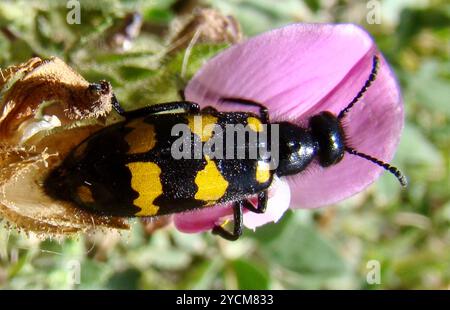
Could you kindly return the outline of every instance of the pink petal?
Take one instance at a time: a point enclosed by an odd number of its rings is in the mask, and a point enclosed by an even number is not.
[[[208,207],[194,211],[177,214],[173,216],[175,227],[180,231],[188,233],[193,233],[211,230],[216,225],[220,225],[226,220],[232,219],[233,210],[230,203],[225,205],[219,205],[212,207]],[[275,179],[269,191],[269,198],[266,212],[263,214],[256,214],[252,212],[244,212],[244,225],[252,229],[270,222],[274,222],[278,221],[289,207],[290,199],[290,191],[287,183],[275,177]],[[256,206],[256,199],[252,199],[252,203]]]
[[[193,233],[211,230],[214,226],[222,224],[224,220],[229,218],[233,213],[230,203],[226,205],[219,205],[212,207],[207,207],[190,212],[175,214],[173,218],[174,223],[177,230],[187,233]]]
[[[288,209],[290,205],[291,192],[288,183],[283,181],[276,177],[275,177],[270,191],[269,196],[266,212],[262,214],[252,213],[254,212],[249,212],[244,215],[244,225],[248,228],[255,230],[255,228],[271,222],[277,222],[284,214]]]
[[[336,25],[322,24],[295,24],[262,34],[230,48],[208,61],[189,83],[185,91],[186,98],[202,105],[217,105],[219,97],[239,97],[251,99],[263,103],[270,109],[272,119],[295,119],[306,112],[326,97],[342,80],[361,58],[373,50],[373,43],[370,37],[359,27],[349,24]],[[220,109],[227,109],[222,104]],[[244,110],[241,105],[237,109]]]
[[[392,159],[398,144],[403,126],[403,106],[399,89],[395,78],[384,59],[383,59],[376,79],[363,98],[350,112],[345,119],[345,130],[350,145],[359,151],[373,156],[388,163]],[[377,179],[383,169],[368,161],[352,155],[346,154],[339,164],[326,168],[316,165],[301,175],[291,177],[287,180],[292,187],[294,207],[307,208],[313,208],[331,204],[349,197],[361,191]],[[368,56],[355,66],[352,72],[326,100],[327,110],[337,112],[343,108],[358,91],[370,72],[372,58]],[[326,107],[320,105],[312,109],[311,113],[322,111]]]
[[[240,97],[261,102],[269,108],[272,121],[288,120],[304,125],[309,117],[321,111],[327,110],[336,113],[345,107],[357,93],[369,75],[373,55],[377,50],[370,36],[360,27],[349,24],[330,25],[326,24],[296,24],[271,31],[250,39],[242,44],[234,46],[216,56],[201,69],[190,82],[185,90],[186,98],[203,106],[212,105],[219,106],[219,97]],[[347,135],[352,147],[388,162],[393,157],[403,125],[403,108],[396,80],[383,58],[377,79],[361,101],[353,109],[345,119]],[[357,193],[376,179],[381,172],[380,168],[369,162],[351,155],[346,155],[343,161],[334,167],[324,169],[314,164],[305,172],[287,179],[291,187],[294,207],[311,208],[333,203]],[[220,110],[246,110],[244,106],[220,104]]]

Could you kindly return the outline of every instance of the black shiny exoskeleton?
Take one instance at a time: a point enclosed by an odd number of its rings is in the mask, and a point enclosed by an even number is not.
[[[232,233],[218,225],[212,232],[230,240],[235,240],[241,235],[243,207],[252,212],[263,213],[267,207],[268,189],[272,182],[274,174],[280,177],[299,173],[305,170],[315,158],[323,168],[339,163],[347,152],[367,159],[393,173],[404,186],[407,182],[397,169],[368,155],[358,152],[346,144],[345,133],[340,121],[366,91],[377,75],[378,57],[374,56],[371,74],[358,94],[338,116],[325,111],[311,117],[306,128],[289,122],[270,123],[268,109],[262,104],[244,98],[222,98],[222,104],[233,103],[257,107],[260,114],[245,112],[220,112],[210,107],[201,110],[197,104],[185,101],[175,102],[146,107],[139,110],[124,112],[116,101],[115,108],[126,120],[105,128],[89,137],[72,151],[59,168],[52,171],[45,181],[45,188],[48,194],[58,199],[67,200],[88,211],[114,216],[156,216],[183,212],[222,203],[233,202],[234,216],[234,228]],[[194,148],[196,144],[204,147],[217,135],[217,131],[200,130],[193,125],[196,117],[227,134],[229,130],[227,124],[249,126],[253,131],[267,134],[267,140],[257,139],[254,146],[247,140],[241,143],[233,141],[234,150],[243,149],[247,155],[252,147],[266,146],[270,151],[273,125],[277,125],[279,154],[278,165],[275,169],[268,169],[270,159],[258,151],[256,158],[238,158],[234,152],[232,158],[214,158],[204,154],[196,158],[192,150],[190,158],[174,158],[173,147],[179,137],[173,134],[173,127],[178,124],[183,124],[190,128],[188,146]],[[247,200],[255,194],[258,198],[258,206],[254,206]],[[224,141],[224,150],[231,145]]]

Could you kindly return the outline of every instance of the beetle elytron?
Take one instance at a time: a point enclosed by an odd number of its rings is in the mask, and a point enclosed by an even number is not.
[[[280,177],[300,173],[315,159],[324,168],[341,162],[345,152],[362,157],[382,167],[395,175],[403,186],[407,182],[399,170],[368,155],[358,152],[345,143],[345,134],[341,122],[344,116],[363,95],[376,77],[379,59],[374,55],[372,69],[369,77],[354,99],[336,116],[326,111],[310,117],[308,128],[303,128],[289,122],[272,123],[279,125],[279,165],[274,171],[268,168],[268,159],[258,155],[257,159],[221,159],[204,156],[198,159],[174,159],[171,153],[171,147],[177,137],[170,134],[174,125],[185,124],[191,128],[194,116],[201,117],[203,123],[219,125],[226,132],[226,124],[237,124],[248,125],[256,131],[265,130],[270,135],[270,126],[259,126],[263,124],[271,125],[267,108],[259,103],[240,98],[223,98],[223,103],[230,102],[259,107],[259,115],[247,112],[220,112],[210,107],[201,110],[197,104],[185,101],[162,104],[127,112],[123,111],[116,101],[115,108],[126,120],[107,127],[89,137],[71,152],[60,167],[52,171],[45,181],[45,190],[52,197],[73,202],[82,209],[106,215],[129,217],[139,216],[148,217],[177,213],[228,202],[233,202],[234,218],[234,231],[229,231],[218,225],[211,231],[229,240],[236,240],[242,233],[243,209],[262,214],[266,209],[269,187],[275,174]],[[191,130],[191,142],[206,144],[213,134]],[[255,207],[247,198],[258,196],[258,203]],[[249,149],[249,144],[234,146]],[[173,112],[180,109],[184,112]]]

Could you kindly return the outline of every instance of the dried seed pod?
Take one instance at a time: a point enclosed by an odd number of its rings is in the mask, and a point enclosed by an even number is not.
[[[181,26],[176,24],[173,28],[178,28],[170,41],[171,52],[179,51],[184,49],[193,42],[196,43],[223,43],[225,42],[233,44],[239,42],[242,38],[242,33],[239,24],[235,18],[231,16],[225,16],[213,9],[207,8],[201,8],[199,9],[195,9],[192,15],[185,20],[180,22]]]
[[[28,62],[3,70],[0,79],[0,218],[27,232],[34,232],[46,236],[64,235],[81,231],[87,231],[97,228],[128,228],[124,219],[93,215],[78,209],[66,202],[56,201],[46,195],[42,188],[43,180],[50,171],[61,163],[70,150],[88,136],[115,120],[111,111],[113,96],[110,84],[105,81],[92,85],[58,58],[53,57],[47,60],[32,58]]]
[[[109,46],[114,49],[120,51],[128,51],[132,46],[133,42],[138,36],[140,32],[142,26],[143,20],[142,16],[137,12],[131,12],[126,15],[123,19],[120,25],[115,29],[111,33],[106,40]]]
[[[32,58],[27,63],[7,68],[3,80],[0,84],[1,89],[0,106],[0,139],[9,143],[22,143],[31,137],[28,126],[31,122],[36,128],[37,120],[41,122],[37,128],[46,129],[68,125],[77,120],[105,116],[111,109],[111,100],[112,92],[110,84],[105,81],[95,84],[89,83],[60,59],[54,57],[47,60],[42,60],[38,58]],[[100,89],[91,85],[99,85]]]

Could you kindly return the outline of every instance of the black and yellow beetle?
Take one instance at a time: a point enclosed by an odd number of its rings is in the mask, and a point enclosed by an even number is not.
[[[300,173],[316,158],[321,166],[326,167],[339,163],[346,152],[365,158],[381,166],[395,175],[403,185],[407,182],[397,169],[368,155],[358,152],[345,144],[345,134],[340,121],[366,91],[376,77],[379,59],[374,55],[372,71],[365,84],[349,105],[337,116],[325,111],[310,118],[308,129],[288,122],[270,123],[268,111],[262,104],[241,98],[223,98],[223,103],[231,102],[259,107],[259,114],[244,112],[220,112],[210,107],[201,110],[196,103],[184,101],[161,104],[127,112],[123,111],[116,101],[115,108],[126,120],[107,127],[89,137],[72,151],[62,164],[45,179],[45,189],[52,197],[73,202],[79,207],[89,211],[106,215],[128,217],[151,217],[182,212],[226,202],[233,202],[234,216],[234,228],[231,232],[218,225],[212,232],[230,240],[235,240],[241,235],[243,207],[252,212],[265,212],[268,196],[267,192],[275,173],[278,177]],[[244,125],[254,132],[267,134],[267,139],[256,139],[252,145],[248,139],[240,143],[236,138],[231,141],[234,151],[231,157],[225,156],[214,158],[204,154],[196,157],[194,153],[195,145],[205,146],[220,129],[225,136],[230,133],[228,125]],[[255,158],[235,156],[238,149],[249,155],[251,147],[265,147],[270,151],[272,125],[277,125],[279,149],[278,167],[270,169],[270,158],[262,152],[258,152]],[[173,134],[173,128],[181,123],[189,128],[190,158],[174,158],[172,148],[180,136]],[[256,207],[247,200],[256,194],[259,202]],[[201,118],[201,128],[195,128],[195,118]],[[208,130],[206,125],[215,125],[214,130]],[[228,149],[227,141],[223,141],[224,149]]]

